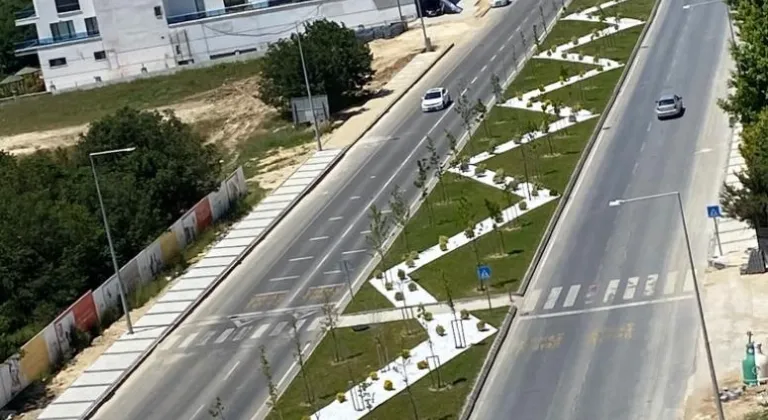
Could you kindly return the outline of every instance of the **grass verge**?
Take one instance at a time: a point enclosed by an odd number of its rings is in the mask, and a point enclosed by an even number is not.
[[[579,52],[589,56],[597,56],[601,58],[606,58],[618,61],[624,63],[628,58],[630,53],[643,29],[642,24],[641,25],[622,31],[614,35],[598,39],[587,44],[582,47]]]
[[[450,386],[439,391],[434,389],[430,380],[425,378],[411,385],[410,389],[416,403],[416,409],[419,414],[419,418],[430,419],[456,419],[466,399],[474,384],[495,336],[494,335],[471,347],[463,353],[442,366],[440,372],[442,380]],[[412,417],[413,408],[407,393],[403,391],[378,407],[364,418],[369,419],[386,420],[408,418]],[[498,328],[507,314],[509,307],[472,312],[475,316]]]
[[[367,330],[355,331],[351,328],[339,328],[335,332],[341,350],[342,361],[338,363],[334,362],[334,342],[330,334],[326,335],[306,362],[305,369],[309,377],[316,400],[314,406],[317,411],[334,400],[338,392],[345,392],[349,387],[348,381],[352,379],[356,383],[362,380],[372,372],[382,367],[392,360],[380,361],[376,349],[376,337],[385,346],[390,359],[394,359],[400,350],[413,348],[428,337],[417,321],[409,320],[372,325]],[[297,374],[278,402],[283,419],[297,419],[311,415],[314,411],[306,403],[306,396],[301,376]],[[274,409],[267,418],[271,420],[278,420],[280,417]]]
[[[565,20],[558,22],[540,45],[539,51],[545,51],[557,46],[571,42],[576,38],[592,33],[596,30],[601,30],[607,28],[607,25],[600,23],[580,21]],[[531,65],[526,63],[526,66]]]
[[[203,92],[216,88],[229,81],[242,79],[257,74],[260,70],[260,59],[240,62],[219,64],[211,67],[183,70],[173,74],[111,85],[96,89],[68,92],[56,95],[47,95],[28,98],[10,102],[0,106],[0,136],[85,124],[111,113],[125,106],[143,109],[169,105]]]
[[[652,8],[655,0],[628,0],[612,7],[604,9],[605,17],[615,17],[617,14],[622,17],[644,20],[648,18],[649,12]],[[573,0],[568,8],[568,14],[580,11],[605,3],[605,0]],[[596,14],[599,16],[599,12]]]
[[[532,59],[514,79],[506,90],[506,97],[509,98],[515,97],[536,89],[543,85],[544,86],[557,82],[561,76],[567,77],[577,75],[582,71],[586,72],[595,68],[596,66],[584,64],[553,60],[541,59]]]
[[[347,314],[385,308],[395,308],[388,299],[387,299],[370,284],[371,283],[366,282],[355,295],[354,298],[345,309],[344,313]]]

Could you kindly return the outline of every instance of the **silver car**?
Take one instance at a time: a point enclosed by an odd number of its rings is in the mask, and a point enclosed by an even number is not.
[[[684,111],[683,101],[682,97],[675,94],[663,94],[656,102],[656,114],[659,119],[669,118],[681,116]]]

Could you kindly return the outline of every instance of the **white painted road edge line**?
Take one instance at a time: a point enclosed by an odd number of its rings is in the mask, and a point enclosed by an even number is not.
[[[224,378],[223,381],[226,381],[234,372],[239,365],[240,363],[239,359],[228,372]]]
[[[584,314],[588,313],[601,312],[619,309],[642,306],[686,300],[695,298],[693,294],[685,295],[659,299],[646,301],[633,302],[608,306],[559,312],[534,315],[523,315],[518,317],[519,320],[532,320],[567,316]]]

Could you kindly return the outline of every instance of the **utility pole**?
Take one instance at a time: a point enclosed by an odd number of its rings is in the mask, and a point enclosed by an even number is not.
[[[315,138],[317,145],[318,151],[322,151],[322,143],[321,143],[319,131],[316,114],[310,86],[309,82],[307,69],[302,47],[301,40],[301,34],[299,30],[299,21],[295,25],[296,29],[298,45],[300,56],[303,72],[306,88],[312,114],[312,118],[314,130]]]
[[[414,0],[419,15],[422,28],[423,35],[425,48],[425,52],[429,52],[433,50],[429,39],[426,32],[426,28],[424,20],[423,12],[421,6],[421,0]]]

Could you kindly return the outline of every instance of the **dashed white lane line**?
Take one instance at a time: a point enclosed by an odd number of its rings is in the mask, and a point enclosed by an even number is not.
[[[205,405],[201,405],[195,412],[192,416],[191,419],[193,419],[199,415],[206,407]]]
[[[488,66],[489,65],[485,65],[481,68],[481,72],[485,72],[487,70]]]
[[[590,313],[599,312],[642,306],[686,300],[695,298],[692,294],[689,294],[653,300],[639,301],[600,307],[574,310],[533,315],[522,315],[518,318],[521,320],[533,320],[538,319],[560,317]]]
[[[277,282],[282,281],[291,280],[299,278],[299,276],[295,275],[294,276],[290,276],[278,277],[270,279],[268,280],[271,282]]]
[[[325,240],[329,238],[329,236],[320,236],[316,237],[310,238],[310,241],[318,241]]]
[[[494,54],[491,58],[490,60],[493,61],[495,61],[496,57],[497,59],[497,54]]]
[[[479,76],[476,76],[471,80],[470,84],[474,84],[477,81],[478,77]]]
[[[350,200],[357,200],[361,198],[360,196],[354,196],[350,197]]]
[[[306,256],[304,257],[298,257],[292,258],[287,261],[291,262],[295,262],[309,260],[314,258],[314,256]]]
[[[332,275],[339,274],[343,271],[336,269],[338,270],[332,270],[323,272],[324,275]]]
[[[343,219],[343,217],[341,216],[334,216],[336,217],[332,217],[327,220],[331,221],[337,221]]]
[[[650,122],[649,121],[646,131],[649,132],[650,132],[652,127],[652,123]]]
[[[360,232],[362,235],[366,235],[371,233],[371,230],[364,230]]]
[[[224,380],[228,379],[234,372],[236,370],[240,363],[239,359],[232,367],[228,372],[225,377]]]
[[[358,250],[354,250],[346,251],[342,252],[342,255],[349,255],[353,254],[364,253],[368,251],[365,249],[356,249]]]

